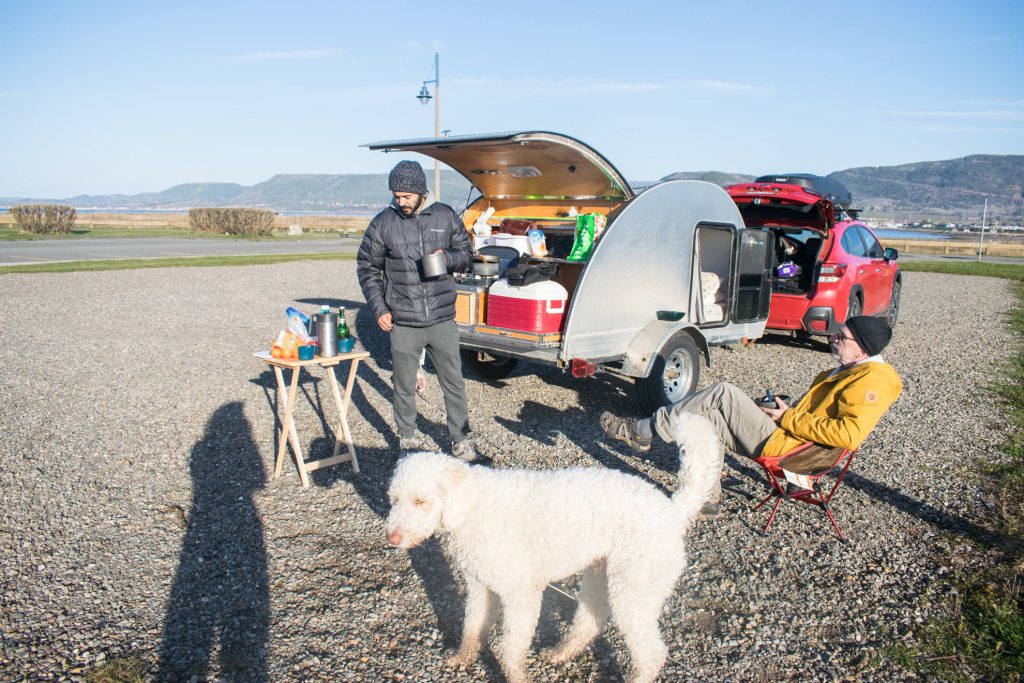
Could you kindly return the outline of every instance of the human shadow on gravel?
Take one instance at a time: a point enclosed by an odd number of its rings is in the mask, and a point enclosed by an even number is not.
[[[231,681],[268,681],[266,655],[269,609],[269,589],[263,527],[252,497],[265,486],[264,468],[241,402],[230,402],[219,407],[208,420],[203,438],[192,447],[189,462],[192,484],[192,499],[179,561],[168,602],[159,651],[158,681],[181,681],[197,675],[201,680],[212,668]],[[218,666],[211,667],[212,657],[216,656]]]

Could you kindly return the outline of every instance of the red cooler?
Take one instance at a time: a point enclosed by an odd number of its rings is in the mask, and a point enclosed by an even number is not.
[[[486,325],[540,333],[552,333],[561,331],[563,325],[567,295],[567,290],[558,283],[551,281],[538,282],[522,287],[512,287],[506,279],[499,279],[489,288],[486,315]]]

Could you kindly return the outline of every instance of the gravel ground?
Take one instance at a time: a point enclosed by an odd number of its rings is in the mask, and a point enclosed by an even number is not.
[[[496,661],[488,652],[469,672],[444,671],[441,652],[458,642],[462,591],[437,541],[408,553],[387,548],[383,535],[386,483],[395,464],[386,340],[363,309],[353,262],[4,276],[0,281],[2,390],[0,465],[0,680],[79,680],[105,661],[138,656],[153,679],[259,681],[500,680]],[[902,317],[887,355],[904,378],[905,392],[862,449],[834,506],[850,542],[840,544],[818,512],[805,505],[780,519],[767,537],[759,533],[765,512],[751,510],[765,485],[758,471],[730,456],[722,519],[696,525],[689,544],[691,566],[667,604],[662,625],[671,653],[661,680],[897,680],[911,676],[881,655],[887,643],[913,642],[912,626],[933,615],[944,574],[985,559],[968,541],[991,542],[977,524],[985,508],[970,461],[995,458],[1005,426],[984,388],[1013,349],[1005,318],[1013,298],[1004,281],[907,272]],[[596,419],[602,408],[637,416],[631,382],[609,373],[577,381],[551,367],[522,365],[507,381],[467,383],[479,450],[498,467],[550,468],[571,465],[614,467],[672,488],[675,455],[665,444],[643,459],[602,438]],[[270,482],[274,453],[274,377],[249,353],[267,348],[289,303],[311,310],[319,303],[350,306],[356,334],[377,359],[361,367],[351,420],[363,472],[342,465],[316,472],[304,491],[290,462],[281,478]],[[817,371],[831,365],[828,353],[768,338],[750,348],[715,349],[701,385],[725,378],[758,395],[768,386],[781,393],[799,394]],[[531,661],[530,672],[538,681],[617,681],[628,665],[623,643],[613,626],[583,655],[563,669]],[[549,589],[534,647],[551,646],[574,612],[573,600]],[[330,453],[324,423],[305,402],[297,414],[298,430],[315,457]],[[422,432],[444,444],[443,400],[433,377],[421,405]],[[300,396],[333,409],[321,374],[303,377]],[[572,578],[559,587],[571,594]]]

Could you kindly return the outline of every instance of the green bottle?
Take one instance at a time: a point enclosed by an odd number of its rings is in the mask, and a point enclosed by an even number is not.
[[[339,341],[350,337],[350,333],[345,318],[345,307],[339,307],[338,316],[337,337]]]

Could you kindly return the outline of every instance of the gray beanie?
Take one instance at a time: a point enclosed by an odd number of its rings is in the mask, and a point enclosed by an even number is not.
[[[874,356],[881,352],[890,341],[892,334],[892,330],[886,321],[880,318],[869,316],[856,316],[847,319],[845,324],[856,341],[868,356]]]
[[[428,191],[424,171],[419,163],[412,161],[405,160],[400,162],[391,170],[389,177],[389,189],[393,192],[405,192],[426,195]]]

